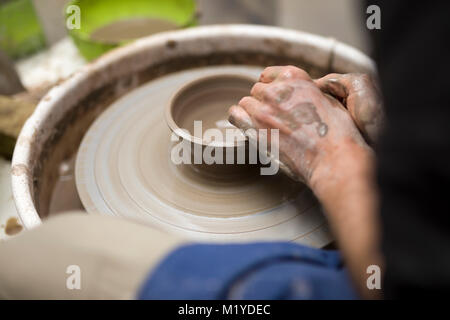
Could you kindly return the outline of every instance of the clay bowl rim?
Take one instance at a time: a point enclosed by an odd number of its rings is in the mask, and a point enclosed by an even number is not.
[[[222,78],[233,78],[246,81],[253,84],[257,83],[257,79],[243,74],[230,72],[228,73],[224,73],[206,76],[190,81],[179,88],[171,97],[165,109],[165,119],[167,124],[171,131],[180,138],[193,144],[199,145],[203,147],[228,148],[235,148],[245,146],[247,142],[247,137],[243,140],[230,143],[226,142],[216,142],[206,143],[201,139],[190,134],[186,133],[186,131],[179,127],[174,118],[173,115],[175,104],[179,98],[190,90],[201,84],[212,80],[216,80]],[[250,95],[249,91],[248,95]]]

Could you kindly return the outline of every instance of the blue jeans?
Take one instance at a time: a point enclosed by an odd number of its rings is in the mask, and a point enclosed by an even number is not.
[[[168,255],[149,276],[142,287],[138,295],[138,299],[202,300],[207,299],[258,300],[293,299],[358,299],[338,252],[334,251],[325,251],[291,243],[255,243],[253,244],[214,245],[197,244],[180,247]]]

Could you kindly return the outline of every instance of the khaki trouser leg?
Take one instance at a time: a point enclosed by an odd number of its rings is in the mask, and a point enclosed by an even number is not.
[[[142,282],[156,264],[177,246],[181,244],[181,240],[160,231],[128,221],[115,218],[82,214],[66,214],[48,220],[41,226],[0,244],[0,299],[130,299],[134,298]],[[81,290],[68,290],[66,283],[71,274],[65,273],[71,265],[79,266],[80,270]]]

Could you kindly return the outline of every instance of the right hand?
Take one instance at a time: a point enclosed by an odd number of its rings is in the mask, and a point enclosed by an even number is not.
[[[241,100],[238,106],[233,106],[230,110],[230,122],[241,129],[279,129],[279,141],[269,143],[279,143],[280,159],[283,164],[288,167],[293,175],[313,188],[314,182],[325,180],[329,177],[330,167],[343,162],[345,166],[356,167],[349,163],[355,159],[359,149],[366,153],[368,148],[349,113],[338,100],[324,94],[305,71],[292,66],[285,67],[268,67],[262,74],[260,80],[253,88],[251,92],[251,97],[246,97]]]
[[[359,74],[354,73],[350,74],[330,74],[322,78],[314,81],[323,92],[331,95],[343,102],[344,106],[348,109],[357,126],[369,144],[376,144],[384,123],[384,112],[381,95],[378,88],[375,80],[370,76],[366,74]]]

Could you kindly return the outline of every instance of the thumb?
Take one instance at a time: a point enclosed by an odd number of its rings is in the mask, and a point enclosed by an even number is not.
[[[322,78],[313,81],[319,88],[322,92],[327,93],[333,96],[342,100],[345,100],[348,96],[351,90],[351,86],[349,86],[346,75],[340,74],[330,74]]]
[[[253,122],[250,116],[242,107],[235,105],[229,109],[229,122],[238,128],[243,129],[241,130],[246,130],[254,127]]]

